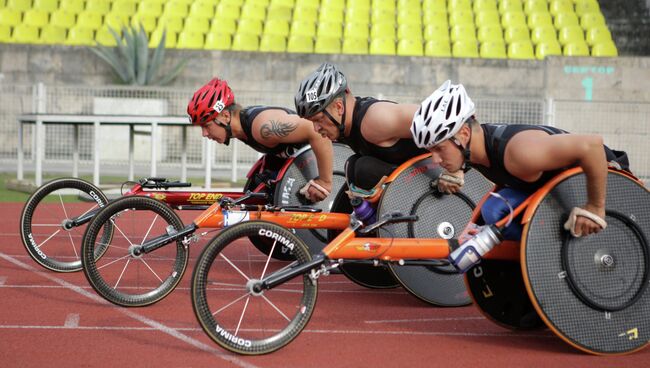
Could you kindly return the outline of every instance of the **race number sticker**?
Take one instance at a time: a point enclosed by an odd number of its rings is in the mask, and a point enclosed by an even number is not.
[[[222,112],[225,107],[224,101],[218,100],[215,104],[213,108],[215,111],[219,113]]]
[[[315,88],[310,90],[309,90],[305,93],[306,101],[309,102],[313,102],[317,100],[317,92]]]

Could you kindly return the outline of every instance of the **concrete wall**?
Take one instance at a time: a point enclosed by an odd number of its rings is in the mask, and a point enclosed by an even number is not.
[[[520,97],[592,100],[650,102],[650,58],[623,57],[615,58],[572,58],[556,57],[541,61],[535,61],[409,57],[299,54],[167,50],[166,67],[170,67],[183,58],[191,59],[182,74],[173,82],[173,86],[188,88],[198,87],[215,75],[228,80],[235,90],[260,91],[261,95],[271,93],[293,94],[302,78],[324,61],[336,62],[348,76],[353,93],[360,95],[404,96],[405,100],[421,100],[446,79],[463,83],[471,94],[486,97]],[[0,80],[9,83],[26,83],[101,85],[115,84],[116,80],[110,68],[86,48],[63,46],[35,46],[0,44]]]

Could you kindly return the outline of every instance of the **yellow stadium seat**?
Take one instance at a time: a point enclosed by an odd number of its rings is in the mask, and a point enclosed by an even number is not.
[[[318,18],[318,8],[309,6],[298,6],[293,10],[293,20],[299,20],[315,22]]]
[[[204,38],[203,34],[194,32],[182,31],[178,34],[178,39],[176,47],[180,49],[202,49],[204,45]]]
[[[587,45],[583,40],[582,42],[578,42],[570,43],[564,46],[563,55],[568,56],[590,56],[589,49]]]
[[[473,13],[471,10],[457,10],[449,12],[449,25],[452,27],[456,25],[465,24],[474,24]]]
[[[206,35],[204,49],[211,50],[230,50],[232,45],[232,38],[231,34],[225,33],[217,33],[211,32]]]
[[[150,15],[156,17],[156,18],[161,16],[163,12],[163,3],[157,0],[143,0],[138,4],[137,14],[141,14]]]
[[[211,26],[209,33],[227,34],[232,35],[236,32],[237,26],[237,22],[233,19],[226,18],[226,19],[213,20]]]
[[[398,0],[396,9],[399,11],[402,10],[416,10],[421,13],[422,8],[420,0]]]
[[[263,22],[257,19],[253,19],[241,18],[238,24],[237,33],[242,34],[246,33],[247,34],[252,34],[258,36],[262,34],[263,30]],[[233,44],[234,46],[234,39]]]
[[[474,25],[468,24],[460,24],[462,25],[457,25],[451,28],[450,33],[450,38],[452,43],[461,40],[469,40],[476,43],[476,33]]]
[[[493,10],[485,10],[476,13],[476,23],[477,27],[496,24],[499,25],[501,24],[500,16],[498,12]]]
[[[320,54],[337,54],[341,52],[341,40],[337,37],[319,36],[316,40],[314,48],[314,52]]]
[[[0,43],[7,43],[11,42],[11,27],[8,25],[0,24]]]
[[[164,15],[168,14],[173,15],[179,17],[186,17],[189,13],[189,9],[187,3],[181,0],[170,0],[165,3],[163,13]],[[179,41],[176,48],[198,48],[196,47],[185,47],[181,46],[181,36],[179,33]],[[193,42],[192,45],[196,45],[196,42]]]
[[[27,11],[27,10],[31,8],[31,0],[7,0],[6,3],[5,7],[11,9],[17,10],[21,12]]]
[[[241,9],[241,19],[254,19],[262,21],[266,18],[266,8],[260,5],[251,3],[245,3]],[[234,39],[233,41],[233,48],[234,46]]]
[[[501,26],[497,24],[493,24],[491,25],[483,26],[478,29],[477,39],[482,43],[487,42],[504,42],[503,33]]]
[[[135,14],[137,10],[136,2],[132,0],[114,0],[111,7],[111,13],[124,14],[130,16]]]
[[[445,40],[449,45],[449,31],[447,25],[430,24],[424,27],[424,38],[426,41],[433,40]]]
[[[537,59],[542,60],[547,56],[562,56],[562,50],[560,45],[555,39],[555,41],[539,43],[536,47],[535,55]]]
[[[346,37],[343,39],[342,52],[344,54],[368,54],[368,37]]]
[[[514,42],[525,41],[529,41],[530,39],[529,28],[524,25],[519,25],[510,27],[504,29],[504,39],[506,43],[510,44]]]
[[[294,34],[292,33],[288,40],[287,48],[287,52],[294,53],[313,53],[313,39],[311,36],[307,36],[298,34]]]
[[[421,39],[402,39],[398,41],[397,50],[397,55],[404,56],[423,56],[423,47]]]
[[[223,4],[227,6],[233,6],[233,5],[240,9],[244,3],[244,0],[222,0],[218,2],[217,7],[217,8]],[[261,4],[265,6],[268,5],[268,0],[267,0]],[[256,0],[255,3],[259,2]],[[254,1],[248,0],[252,2]]]
[[[472,9],[472,5],[470,0],[448,0],[447,5],[448,10],[450,13],[456,11],[467,11],[467,10],[471,11]]]
[[[212,0],[198,0],[191,3],[189,11],[189,17],[201,17],[210,19],[214,17],[215,13],[216,7],[217,2]]]
[[[616,47],[613,41],[598,43],[593,46],[591,51],[591,55],[595,57],[614,57],[618,56],[618,52]]]
[[[371,23],[385,23],[390,22],[394,24],[396,23],[396,19],[394,10],[387,9],[381,8],[373,8],[371,11]]]
[[[76,14],[81,13],[84,9],[84,0],[60,0],[58,10],[62,10]],[[110,10],[110,0],[94,0],[89,2],[86,6],[86,10],[93,10],[94,7],[100,8],[103,10],[102,14],[107,14]]]
[[[317,33],[317,37],[331,37],[342,38],[343,32],[340,22],[323,21],[318,24]]]
[[[58,9],[58,0],[34,0],[34,1],[32,5],[32,9],[35,9],[44,11],[50,13]]]
[[[528,14],[528,15],[536,13],[548,13],[549,10],[548,5],[548,1],[546,0],[526,0],[524,3],[524,12]]]
[[[582,28],[586,30],[595,26],[606,26],[606,22],[604,16],[600,13],[585,13],[580,18],[580,24]]]
[[[398,26],[397,33],[397,40],[408,39],[418,40],[422,41],[423,37],[421,25],[415,24],[402,24]],[[399,44],[398,47],[399,49]]]
[[[370,33],[369,28],[367,23],[349,22],[345,24],[344,33],[344,38],[361,38],[368,39]]]
[[[64,10],[59,9],[50,15],[50,25],[59,26],[68,29],[74,26],[76,18],[74,13]]]
[[[98,30],[102,25],[102,16],[97,13],[84,11],[80,13],[77,17],[77,21],[76,25],[85,28],[89,28],[94,30]],[[155,19],[154,24],[155,26]]]
[[[293,20],[291,27],[291,35],[301,36],[314,37],[316,34],[316,29],[314,21]],[[299,41],[294,41],[297,42]],[[288,46],[289,48],[289,43]]]
[[[235,0],[236,1],[237,1],[240,6],[242,6],[247,3],[249,4],[253,4],[259,6],[265,7],[265,8],[269,6],[270,2],[270,0]],[[233,0],[229,0],[229,1],[233,1]]]
[[[535,44],[553,42],[557,43],[558,41],[557,37],[556,30],[552,25],[545,25],[534,28],[531,32],[531,38],[533,43]]]
[[[432,9],[441,9],[441,10],[446,12],[447,8],[447,1],[445,0],[423,0],[422,4],[423,10]]]
[[[286,38],[283,36],[275,34],[265,34],[261,36],[259,51],[264,52],[286,52]]]
[[[48,24],[49,15],[47,11],[34,9],[30,9],[25,11],[23,15],[23,19],[22,23],[31,26],[39,27],[43,27],[44,25]]]
[[[569,43],[581,42],[585,42],[584,33],[581,27],[576,25],[564,27],[559,30],[558,36],[558,40],[563,47]]]
[[[395,40],[392,38],[373,38],[370,43],[369,54],[374,55],[395,55]]]
[[[452,56],[460,58],[477,58],[480,56],[478,51],[477,42],[476,40],[460,40],[453,42],[452,49]]]
[[[221,2],[217,7],[216,12],[215,19],[221,20],[224,19],[228,19],[239,20],[241,13],[241,7],[238,5],[230,3]]]
[[[391,10],[394,12],[396,8],[395,0],[372,0],[371,5],[372,3],[372,9],[384,9]]]
[[[512,26],[527,26],[526,17],[524,13],[520,12],[507,12],[502,14],[501,23],[502,27],[505,29]]]
[[[425,56],[436,57],[451,57],[451,48],[448,40],[440,39],[434,39],[426,41],[425,46]]]
[[[319,12],[319,18],[318,18],[320,22],[334,22],[343,23],[344,19],[344,13],[343,8],[339,9],[340,8],[324,8],[326,9],[321,8]]]
[[[514,42],[508,45],[508,49],[507,52],[508,58],[513,59],[534,59],[535,57],[532,43],[529,41],[517,41],[519,42]]]
[[[400,9],[397,13],[397,24],[416,24],[421,26],[422,24],[421,9],[406,9],[404,10]]]
[[[204,17],[188,16],[185,21],[183,30],[187,31],[196,32],[204,34],[208,33],[211,27],[209,19]],[[155,24],[155,17],[154,22]]]
[[[286,6],[280,5],[270,5],[267,11],[267,20],[276,19],[290,21],[292,18],[292,8]]]
[[[434,10],[424,11],[423,14],[423,22],[424,26],[432,24],[443,25],[448,28],[448,13],[444,10],[432,9]]]
[[[556,16],[561,13],[574,13],[574,10],[572,0],[551,0],[549,4],[549,12],[554,16]]]
[[[546,12],[541,12],[539,13],[533,13],[528,16],[528,21],[527,23],[528,27],[532,29],[536,27],[545,25],[549,25],[553,26],[553,22],[552,18],[550,14]]]
[[[159,27],[151,33],[151,37],[149,41],[149,47],[154,48],[158,46],[162,39],[163,31],[165,36],[165,41],[164,46],[167,48],[175,48],[177,41],[177,33],[173,31],[165,31],[164,28]]]
[[[22,15],[21,11],[13,9],[7,8],[2,8],[0,11],[0,25],[4,25],[13,27],[16,26],[22,22]]]
[[[64,44],[66,37],[66,29],[61,27],[53,26],[48,24],[41,29],[39,41],[42,44]]]
[[[370,32],[371,38],[389,38],[396,39],[396,31],[393,23],[388,22],[386,23],[373,23],[371,27]]]
[[[325,8],[343,10],[345,7],[345,0],[321,0],[321,10]]]
[[[249,33],[236,33],[233,38],[231,50],[236,51],[258,51],[259,47],[259,38],[257,35]]]
[[[371,1],[369,0],[348,0],[346,4],[347,8],[363,8],[370,9],[371,5]],[[313,0],[316,1],[318,0]]]
[[[277,6],[281,6],[286,7],[291,9],[292,8],[295,6],[295,1],[293,0],[271,0],[269,6],[270,7]]]
[[[169,32],[179,33],[183,28],[183,18],[179,17],[176,17],[172,15],[165,15],[158,18],[158,23],[157,28],[161,28],[165,29]],[[220,20],[220,22],[226,22],[225,18],[224,20]]]
[[[503,59],[507,58],[505,43],[502,40],[501,42],[495,41],[487,41],[489,42],[484,42],[480,44],[479,53],[481,58],[498,59]]]
[[[477,13],[481,11],[497,11],[498,9],[497,4],[497,0],[475,0],[472,5],[474,12]]]
[[[591,28],[587,30],[586,35],[586,39],[588,46],[592,46],[598,43],[604,43],[602,42],[612,41],[612,37],[610,32],[607,26],[601,26],[596,26]]]
[[[499,3],[499,12],[502,14],[509,12],[523,12],[522,0],[501,0]]]
[[[104,25],[110,27],[114,29],[121,29],[121,28],[129,25],[130,16],[120,13],[116,13],[110,12],[104,16]]]
[[[63,43],[67,45],[82,46],[89,46],[95,44],[94,38],[94,34],[93,30],[86,28],[77,27],[73,27],[68,30],[67,40]]]
[[[95,32],[95,42],[103,46],[109,47],[113,47],[117,45],[117,41],[113,35],[106,27],[102,27]],[[121,34],[121,30],[113,30],[120,34]]]
[[[601,13],[599,4],[597,0],[575,0],[575,11],[578,16],[581,16],[588,13]]]
[[[268,35],[276,35],[281,36],[286,38],[289,34],[290,30],[288,21],[284,20],[276,19],[270,19],[265,22],[263,34]],[[285,43],[285,49],[286,47],[286,41]]]
[[[30,44],[34,44],[38,43],[39,39],[39,27],[22,23],[14,27],[12,35],[12,42],[17,43]]]
[[[99,13],[97,14],[105,15],[109,13],[111,9],[111,0],[93,0],[86,3],[85,11],[90,12]],[[76,9],[77,5],[75,5],[77,2],[81,4],[81,10],[69,10],[78,13],[84,10],[83,5],[83,0],[61,0],[60,9],[64,9],[68,10],[67,7],[71,9]],[[66,7],[63,6],[63,1],[68,1],[70,5]]]
[[[556,29],[560,29],[569,26],[575,26],[579,25],[579,21],[575,13],[571,12],[572,13],[563,13],[559,14],[554,17],[554,25]]]

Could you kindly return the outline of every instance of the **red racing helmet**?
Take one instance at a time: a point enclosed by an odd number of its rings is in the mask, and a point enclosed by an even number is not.
[[[187,107],[187,112],[190,118],[192,124],[202,125],[212,120],[227,107],[233,104],[235,98],[234,94],[226,81],[218,78],[214,78],[195,92]]]

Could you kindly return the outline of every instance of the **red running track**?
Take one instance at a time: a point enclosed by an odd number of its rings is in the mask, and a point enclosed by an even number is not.
[[[0,367],[9,367],[315,367],[506,367],[511,366],[542,367],[643,367],[650,361],[650,348],[627,356],[601,357],[586,355],[571,347],[547,330],[528,332],[514,332],[500,327],[487,320],[472,306],[457,308],[436,308],[427,305],[399,289],[381,291],[362,288],[339,274],[319,279],[319,297],[313,317],[301,335],[286,347],[270,355],[251,357],[234,355],[222,349],[208,338],[201,329],[193,314],[189,292],[191,267],[178,288],[162,301],[149,307],[130,309],[117,307],[105,301],[91,289],[82,273],[62,274],[45,270],[32,261],[21,244],[18,224],[22,203],[2,203],[0,207],[4,219],[0,224]],[[183,221],[190,222],[197,212],[184,212]],[[204,240],[194,246],[191,256],[197,257]]]

